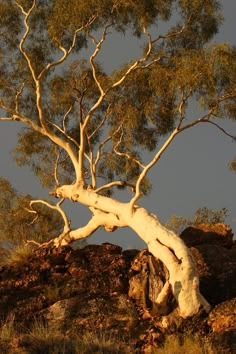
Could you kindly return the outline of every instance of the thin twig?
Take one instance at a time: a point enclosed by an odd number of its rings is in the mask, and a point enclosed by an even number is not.
[[[144,168],[146,167],[137,159],[131,156],[130,154],[118,151],[117,147],[121,144],[123,136],[123,130],[120,136],[120,138],[114,146],[113,149],[115,153],[119,156],[126,157],[128,159],[133,161],[141,167]]]
[[[101,186],[98,188],[94,190],[97,193],[101,192],[101,191],[106,189],[110,189],[111,187],[118,186],[130,187],[133,192],[135,191],[135,185],[129,183],[125,181],[114,181],[112,182],[111,182],[102,186]]]

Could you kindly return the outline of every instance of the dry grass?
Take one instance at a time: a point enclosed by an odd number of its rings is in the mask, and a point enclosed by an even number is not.
[[[72,336],[66,334],[51,325],[50,326],[42,319],[36,319],[32,324],[31,328],[24,332],[20,331],[15,328],[14,315],[10,315],[0,329],[0,354],[49,354],[102,354],[127,354],[134,353],[134,349],[126,340],[108,330],[103,329],[94,331],[87,331],[82,335],[77,335],[75,330]],[[153,348],[151,354],[213,354],[217,352],[202,339],[196,336],[190,335],[186,335],[181,338],[174,335],[167,337],[162,347]]]
[[[19,265],[27,263],[31,257],[33,248],[30,246],[24,243],[22,244],[21,244],[5,251],[3,258],[3,263],[6,264],[14,264]]]
[[[14,323],[15,317],[13,314],[10,314],[0,329],[0,340],[4,342],[10,342],[12,339],[15,333]]]
[[[215,353],[210,345],[208,344],[197,336],[189,335],[183,336],[182,340],[178,337],[174,335],[172,336],[168,336],[165,341],[162,347],[157,349],[157,348],[153,349],[152,353],[155,354],[213,354]]]
[[[77,343],[81,346],[76,348],[82,350],[83,353],[110,354],[127,354],[133,352],[132,348],[129,348],[129,344],[125,340],[121,338],[117,335],[108,331],[101,330],[101,331],[86,332],[81,339],[80,343]],[[80,351],[77,352],[80,353]]]
[[[108,331],[97,331],[93,332],[89,331],[85,332],[83,336],[79,336],[75,334],[71,336],[66,335],[53,326],[49,326],[43,319],[35,319],[30,329],[22,333],[16,331],[14,321],[14,316],[10,315],[0,329],[0,353],[3,354],[66,354],[87,354],[91,353],[98,354],[125,354],[132,353],[134,350],[127,350],[128,344],[117,335],[112,334]]]

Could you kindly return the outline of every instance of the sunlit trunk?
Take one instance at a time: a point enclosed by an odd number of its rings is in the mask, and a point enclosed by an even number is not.
[[[200,293],[199,288],[199,281],[197,269],[191,252],[178,235],[164,227],[159,221],[155,215],[148,213],[144,208],[138,208],[130,220],[129,225],[144,241],[147,245],[148,249],[153,255],[164,263],[169,272],[169,282],[171,286],[173,294],[178,304],[179,308],[180,316],[185,317],[191,316],[197,313],[202,306],[208,313],[210,306]],[[163,298],[161,294],[157,297],[161,300]],[[166,291],[164,287],[162,291]]]
[[[197,313],[201,307],[209,312],[210,306],[200,293],[199,288],[199,279],[195,263],[192,254],[188,248],[178,235],[164,227],[160,222],[156,216],[150,213],[146,209],[136,206],[132,212],[127,203],[122,203],[116,200],[102,196],[75,186],[63,186],[56,189],[53,193],[55,196],[68,198],[89,206],[94,216],[87,225],[79,229],[71,231],[69,236],[61,244],[66,244],[78,239],[90,236],[95,230],[102,226],[108,231],[113,231],[117,227],[127,226],[133,229],[143,240],[147,245],[148,249],[153,255],[164,263],[169,272],[169,278],[166,285],[170,284],[174,296],[179,307],[180,316],[185,317],[191,316]],[[160,303],[166,299],[165,293],[159,295],[156,300],[157,304],[164,305]],[[169,286],[163,286],[164,293]],[[57,246],[60,240],[56,239],[55,243]]]

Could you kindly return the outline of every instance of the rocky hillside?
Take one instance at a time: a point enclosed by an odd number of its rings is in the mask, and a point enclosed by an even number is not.
[[[166,274],[166,268],[146,250],[123,250],[118,246],[110,244],[96,245],[89,245],[82,249],[74,250],[68,246],[56,249],[40,248],[13,262],[0,264],[0,353],[7,353],[117,353],[158,353],[169,337],[174,335],[181,344],[186,336],[198,336],[213,349],[213,353],[236,353],[236,248],[231,229],[222,223],[215,225],[203,225],[186,229],[181,236],[190,248],[199,269],[201,291],[213,307],[209,315],[200,312],[198,316],[185,320],[179,318],[175,302],[170,295],[167,309],[156,309],[153,301],[154,293],[163,286]],[[50,332],[50,339],[45,335]]]

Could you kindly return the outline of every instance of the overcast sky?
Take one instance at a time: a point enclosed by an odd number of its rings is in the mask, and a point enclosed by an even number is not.
[[[236,224],[233,220],[236,216],[236,175],[230,171],[228,164],[236,154],[236,143],[212,126],[202,125],[186,131],[179,135],[162,157],[160,161],[150,175],[153,182],[153,189],[150,195],[142,200],[142,204],[154,213],[164,222],[173,214],[188,217],[192,217],[196,209],[204,206],[215,209],[229,208],[228,222],[236,235]],[[19,192],[32,194],[35,198],[46,197],[48,191],[42,190],[37,180],[27,168],[18,168],[11,159],[10,152],[14,147],[19,126],[14,122],[0,122],[0,176],[8,178]],[[114,44],[114,38],[108,43],[105,49],[109,56],[110,71],[115,67],[117,60],[125,61],[141,49],[137,43],[118,35]],[[140,248],[144,246],[143,242],[132,232],[127,229],[123,229],[112,233],[98,232],[88,240],[92,243],[110,242],[118,244],[124,247]],[[236,45],[235,28],[236,0],[222,0],[225,21],[214,42],[227,42]],[[83,225],[86,215],[83,208],[78,209],[76,204],[66,203],[66,209],[71,216],[73,225],[78,227]],[[236,122],[224,121],[223,125],[232,135],[236,135]],[[192,108],[192,114],[196,113]]]

